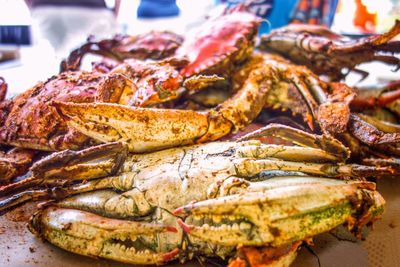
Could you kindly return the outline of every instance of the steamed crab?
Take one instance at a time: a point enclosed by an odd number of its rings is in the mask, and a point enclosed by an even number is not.
[[[391,65],[395,65],[397,69],[400,67],[400,60],[396,57],[386,53],[400,53],[400,41],[392,41],[400,32],[400,20],[396,20],[394,26],[385,34],[373,36],[356,40],[337,34],[322,26],[296,24],[281,28],[261,37],[261,48],[278,53],[298,64],[307,66],[316,74],[324,74],[328,76],[333,80],[339,80],[346,76],[341,70],[347,69],[348,72],[353,71],[360,73],[364,78],[369,74],[364,71],[357,69],[357,65],[365,62],[376,61],[382,62]]]
[[[135,264],[162,264],[175,259],[182,261],[198,256],[227,258],[238,257],[231,262],[232,266],[247,261],[244,255],[266,250],[281,250],[268,263],[291,263],[300,244],[304,240],[344,224],[355,234],[359,234],[363,226],[377,220],[383,211],[384,201],[372,183],[361,180],[345,181],[325,177],[363,177],[384,174],[387,170],[372,167],[342,163],[348,156],[348,149],[329,136],[318,136],[280,125],[271,125],[261,131],[248,135],[245,140],[261,134],[276,135],[290,140],[300,146],[267,145],[255,140],[232,142],[216,142],[170,149],[146,154],[128,154],[128,147],[120,143],[108,143],[77,152],[67,151],[55,153],[36,163],[32,170],[40,182],[36,189],[21,192],[0,202],[1,210],[28,200],[54,199],[31,218],[30,230],[53,244],[72,252],[93,257],[100,257]]]
[[[162,32],[153,31],[153,32],[135,36],[117,35],[110,39],[106,39],[98,41],[94,40],[93,36],[89,37],[85,44],[71,52],[67,59],[63,60],[60,67],[61,72],[78,70],[81,64],[83,57],[86,53],[92,53],[101,55],[113,60],[113,61],[120,62],[127,58],[133,58],[142,60],[149,59],[153,59],[157,60],[165,58],[172,55],[183,42],[183,37],[175,33],[166,31]]]

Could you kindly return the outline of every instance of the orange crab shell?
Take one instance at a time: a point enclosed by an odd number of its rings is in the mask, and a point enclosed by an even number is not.
[[[190,63],[181,70],[181,74],[186,77],[201,73],[214,74],[223,74],[230,70],[234,65],[248,58],[252,51],[253,47],[253,40],[258,30],[261,19],[251,13],[240,11],[234,11],[229,14],[225,14],[209,20],[204,23],[201,27],[192,31],[187,37],[182,45],[177,51],[176,55],[187,57]]]

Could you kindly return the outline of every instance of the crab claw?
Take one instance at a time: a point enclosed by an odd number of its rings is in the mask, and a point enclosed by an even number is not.
[[[273,85],[271,78],[274,72],[270,66],[263,66],[252,71],[240,90],[230,98],[213,109],[202,111],[145,108],[133,107],[108,103],[90,103],[80,104],[76,103],[54,102],[53,104],[69,126],[84,134],[104,143],[116,141],[127,142],[130,152],[147,152],[177,146],[216,140],[249,124],[261,112],[269,92]]]
[[[59,102],[53,104],[62,114],[68,125],[77,129],[83,133],[96,139],[106,143],[116,141],[116,140],[128,143],[129,150],[133,152],[142,152],[193,143],[193,140],[202,136],[207,132],[208,124],[208,114],[185,110],[178,110],[158,109],[129,107],[107,103],[81,104]]]
[[[367,182],[354,184],[343,182],[334,185],[321,182],[313,185],[299,185],[285,186],[254,192],[249,192],[207,200],[185,206],[175,210],[175,215],[187,216],[184,222],[179,223],[183,230],[191,236],[213,244],[226,245],[263,246],[267,245],[278,246],[307,238],[332,229],[347,222],[352,222],[348,225],[356,232],[360,231],[362,226],[380,216],[383,210],[384,200],[378,192],[374,191],[372,184]]]
[[[78,254],[96,257],[111,259],[133,264],[163,264],[171,260],[175,259],[179,252],[179,248],[167,247],[160,247],[157,245],[159,236],[169,232],[176,232],[176,229],[170,226],[160,225],[152,223],[128,221],[108,218],[82,211],[62,208],[51,206],[35,214],[32,219],[28,229],[54,244],[64,249]]]

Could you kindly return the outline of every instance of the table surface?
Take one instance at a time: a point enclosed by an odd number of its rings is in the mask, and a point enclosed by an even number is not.
[[[386,210],[382,219],[374,223],[374,228],[365,241],[354,242],[339,240],[331,234],[324,234],[317,237],[313,248],[323,267],[344,266],[370,266],[375,267],[400,266],[400,184],[395,178],[378,181],[378,189],[387,201]],[[48,266],[77,266],[81,267],[94,266],[105,266],[116,267],[128,265],[104,260],[98,260],[85,257],[66,252],[34,237],[26,228],[26,223],[30,215],[35,210],[35,205],[29,204],[10,213],[0,217],[0,266],[25,266],[29,267]],[[317,257],[303,247],[293,266],[298,267],[318,267]],[[194,261],[185,266],[201,266]],[[177,263],[167,265],[172,267]]]

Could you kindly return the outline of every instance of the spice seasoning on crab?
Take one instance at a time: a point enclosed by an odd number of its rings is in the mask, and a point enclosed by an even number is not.
[[[44,169],[38,179],[46,178],[41,185],[45,187],[54,186],[53,190],[37,189],[19,193],[0,203],[1,208],[27,198],[42,199],[59,199],[35,214],[30,225],[32,231],[55,245],[72,252],[93,257],[101,257],[134,264],[162,264],[174,259],[183,261],[199,256],[228,258],[234,256],[238,246],[282,248],[281,261],[292,262],[295,250],[301,241],[345,223],[356,235],[362,227],[378,219],[383,211],[384,200],[375,189],[374,183],[362,181],[347,181],[308,176],[306,173],[328,177],[335,176],[359,175],[358,169],[377,174],[382,171],[371,167],[341,164],[336,151],[347,151],[339,142],[328,136],[314,136],[292,128],[284,128],[290,131],[279,131],[279,125],[274,129],[263,129],[264,133],[278,133],[287,138],[294,137],[294,143],[308,142],[309,147],[267,145],[254,140],[238,142],[220,142],[170,149],[147,154],[126,154],[127,147],[118,143],[102,145],[78,152],[58,152],[35,164],[37,169]],[[98,172],[88,172],[88,168],[94,168],[99,164],[103,164],[102,169],[111,173],[100,179]],[[67,181],[78,176],[85,182],[72,184]],[[282,247],[293,244],[288,250]],[[333,150],[322,150],[333,146]],[[112,165],[109,158],[114,158]]]

